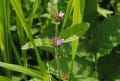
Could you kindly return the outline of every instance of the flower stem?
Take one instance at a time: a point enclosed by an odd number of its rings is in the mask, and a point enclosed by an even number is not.
[[[61,75],[60,70],[59,58],[58,55],[59,55],[58,51],[58,47],[55,47],[55,56],[56,64],[58,72],[58,77],[59,81],[60,81],[60,80]],[[57,22],[55,29],[55,41],[57,41],[58,33],[58,26],[59,24]]]

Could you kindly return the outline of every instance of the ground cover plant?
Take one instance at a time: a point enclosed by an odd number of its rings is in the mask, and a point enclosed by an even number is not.
[[[120,0],[0,0],[0,81],[120,81],[120,22]]]

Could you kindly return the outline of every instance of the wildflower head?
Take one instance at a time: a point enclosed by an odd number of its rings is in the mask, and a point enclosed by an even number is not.
[[[64,43],[64,39],[58,38],[56,37],[51,39],[51,44],[56,47],[60,46]]]
[[[57,22],[59,22],[63,19],[64,15],[64,13],[62,12],[58,12],[60,13],[54,13],[52,16],[53,20]]]

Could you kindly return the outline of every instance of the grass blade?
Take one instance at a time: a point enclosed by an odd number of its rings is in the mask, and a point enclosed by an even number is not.
[[[67,7],[64,20],[62,26],[61,32],[62,32],[67,22],[68,18],[70,14],[70,11],[73,9],[71,8],[73,0],[70,0],[67,6]]]
[[[36,46],[32,37],[32,35],[30,31],[30,29],[28,25],[29,24],[27,24],[25,19],[20,5],[18,0],[10,0],[11,4],[13,7],[20,22],[22,27],[23,27],[27,36],[34,47],[37,60],[38,63],[41,70],[44,75],[46,75],[47,74],[45,65],[44,64],[41,59],[38,51]],[[47,79],[47,76],[46,77]],[[45,77],[44,76],[44,78],[45,78]]]
[[[11,51],[10,47],[9,42],[10,44],[9,39],[9,33],[10,33],[9,29],[10,25],[9,20],[10,17],[9,12],[9,0],[1,0],[0,3],[0,9],[1,11],[0,16],[1,30],[2,34],[1,32],[1,39],[0,37],[1,41],[1,49],[2,57],[3,61],[9,63],[10,62],[10,58],[11,54],[10,55]],[[7,70],[5,71],[6,75],[10,77],[11,76],[9,71]]]
[[[31,69],[20,66],[21,65],[10,64],[2,62],[0,62],[0,67],[8,69],[14,71],[23,73],[27,75],[41,79],[42,79],[43,74],[36,70]]]
[[[83,15],[85,3],[85,0],[73,0],[73,4],[72,2],[73,8],[73,12],[72,25],[79,24],[82,22]],[[73,68],[75,57],[77,52],[77,48],[79,43],[79,38],[75,40],[72,42],[72,58],[71,67],[69,71],[70,73],[70,77],[69,81],[71,81],[72,70]]]
[[[37,10],[39,6],[40,0],[35,0],[35,2],[32,9],[29,19],[29,25],[31,28],[33,20],[35,13]]]

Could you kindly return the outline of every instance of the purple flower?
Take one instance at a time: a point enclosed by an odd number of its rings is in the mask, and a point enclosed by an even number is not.
[[[51,44],[56,47],[60,46],[64,43],[64,39],[58,38],[54,37],[56,38],[52,38],[51,40]]]
[[[64,13],[62,12],[58,12],[60,13],[54,13],[52,16],[52,17],[54,20],[54,21],[58,22],[62,20],[64,16]]]
[[[61,18],[63,18],[64,17],[64,13],[63,12],[59,12],[58,16]]]
[[[64,43],[64,39],[58,39],[57,42],[57,46],[59,46],[63,44]]]

